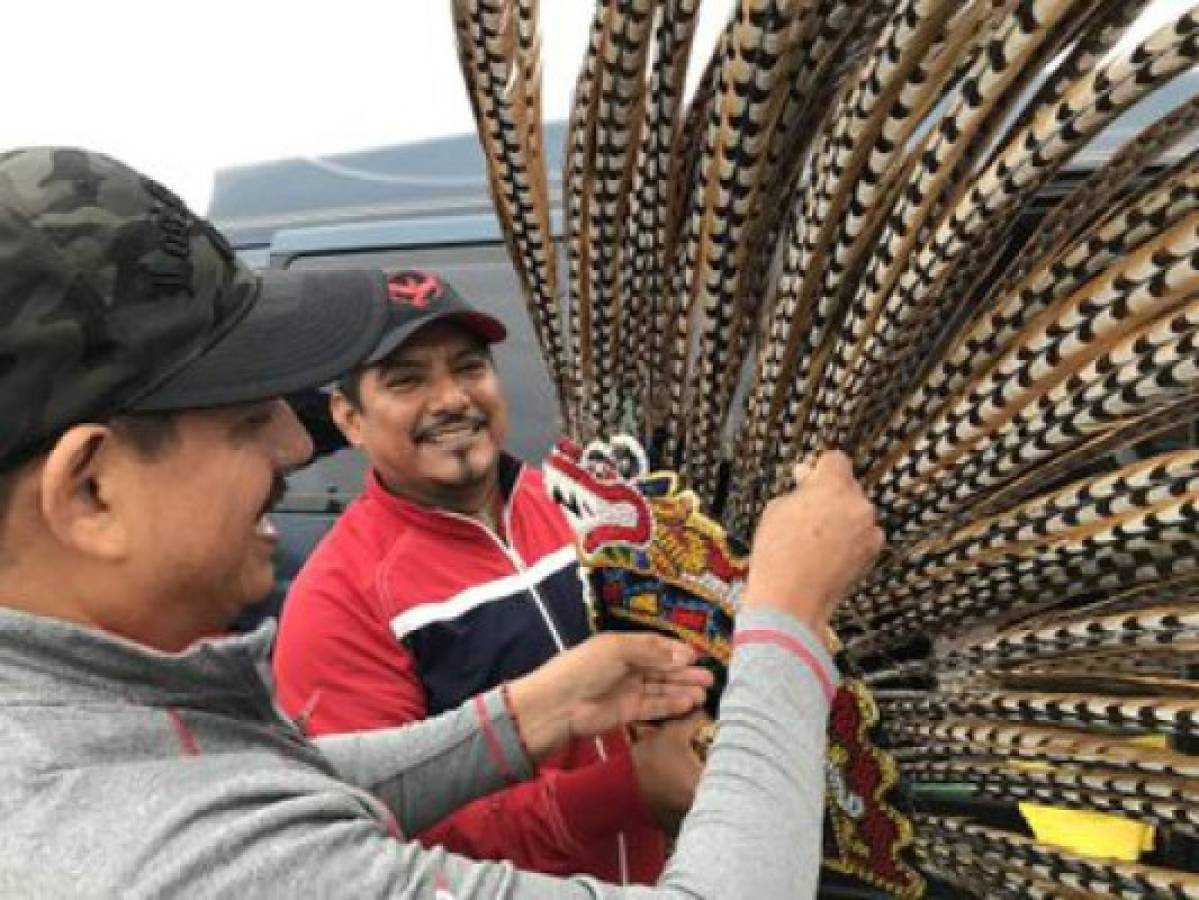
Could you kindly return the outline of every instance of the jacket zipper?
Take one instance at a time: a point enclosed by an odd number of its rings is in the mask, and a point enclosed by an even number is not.
[[[444,514],[470,523],[484,531],[506,557],[519,575],[527,571],[526,565],[516,550],[503,540],[489,527],[478,519],[448,510],[441,510]],[[542,618],[559,653],[566,649],[565,643],[543,599],[533,584],[525,589]],[[617,835],[619,869],[622,885],[629,884],[629,871],[625,833],[621,830]],[[502,513],[505,534],[511,536],[511,501],[506,499]],[[602,761],[608,761],[608,754],[601,738],[597,736],[593,739],[597,754]],[[517,495],[524,472],[523,466],[511,491],[512,499]]]

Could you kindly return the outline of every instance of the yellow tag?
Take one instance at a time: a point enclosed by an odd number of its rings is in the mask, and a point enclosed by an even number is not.
[[[1155,828],[1151,825],[1116,815],[1046,806],[1030,803],[1020,803],[1019,808],[1038,841],[1088,857],[1109,858],[1130,862],[1136,862],[1141,854],[1154,848]],[[1167,746],[1165,735],[1149,735],[1128,740],[1129,744],[1165,750]],[[1039,765],[1031,765],[1027,768],[1044,768]]]

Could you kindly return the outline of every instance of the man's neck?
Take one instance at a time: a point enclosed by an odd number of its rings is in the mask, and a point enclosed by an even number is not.
[[[0,580],[0,606],[37,616],[62,621],[111,635],[115,635],[162,652],[179,652],[195,639],[175,632],[175,622],[149,612],[135,617],[126,612],[137,607],[134,603],[123,605],[100,596],[107,586],[119,583],[119,579],[110,573],[105,577],[103,569],[88,570],[78,559],[25,566],[24,571],[4,572]],[[155,603],[139,604],[142,610],[154,610]],[[71,573],[65,578],[59,576],[63,572]],[[89,570],[97,573],[89,578]]]
[[[497,489],[474,515],[474,517],[506,541],[506,536],[503,519],[503,499]]]
[[[460,488],[434,488],[421,492],[398,489],[383,482],[390,493],[429,508],[443,510],[476,519],[494,530],[499,531],[502,520],[503,499],[497,467],[485,481]]]
[[[502,538],[506,539],[503,526],[503,499],[500,489],[498,476],[491,479],[487,489],[478,502],[474,510],[466,513],[487,527]]]

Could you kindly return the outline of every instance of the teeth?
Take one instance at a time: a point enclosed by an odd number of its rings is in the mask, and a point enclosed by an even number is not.
[[[278,537],[278,532],[273,522],[268,515],[264,514],[259,520],[256,526],[256,532],[259,536],[269,538],[274,538]]]
[[[448,439],[452,439],[461,436],[474,434],[476,429],[472,427],[464,427],[466,426],[440,430],[434,433],[431,437],[433,441]]]

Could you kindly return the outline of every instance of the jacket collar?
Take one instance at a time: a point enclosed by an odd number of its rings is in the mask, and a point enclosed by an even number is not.
[[[252,710],[260,714],[273,706],[263,675],[274,633],[273,621],[249,634],[201,641],[181,653],[165,653],[97,630],[56,619],[0,608],[0,707],[8,703],[47,705],[120,699],[144,705]]]
[[[408,526],[431,530],[445,535],[464,537],[477,537],[480,529],[492,533],[483,523],[470,517],[441,508],[423,505],[390,492],[383,483],[376,470],[372,468],[368,473],[364,497],[368,502],[375,503]],[[503,452],[498,461],[499,486],[503,503],[502,515],[507,525],[518,494],[518,488],[527,468],[518,460]]]

